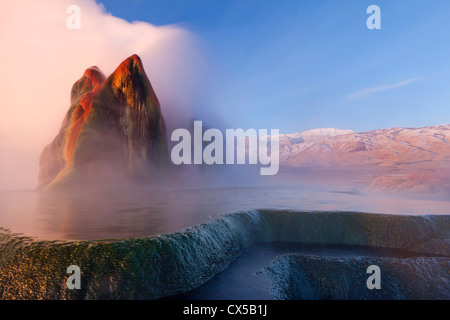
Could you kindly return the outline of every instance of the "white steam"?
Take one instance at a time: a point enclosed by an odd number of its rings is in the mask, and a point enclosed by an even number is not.
[[[34,189],[37,183],[38,163],[42,148],[53,139],[69,106],[70,90],[73,83],[80,78],[86,68],[97,65],[107,77],[125,58],[135,53],[141,57],[148,76],[161,103],[163,114],[170,130],[194,116],[194,107],[206,102],[199,102],[209,90],[206,56],[201,42],[190,32],[179,26],[167,26],[157,27],[145,22],[128,22],[113,16],[93,0],[55,0],[33,1],[0,1],[0,37],[2,44],[0,48],[0,112],[0,190],[23,189]],[[66,27],[66,20],[70,16],[65,9],[74,4],[81,8],[81,30],[71,30]]]

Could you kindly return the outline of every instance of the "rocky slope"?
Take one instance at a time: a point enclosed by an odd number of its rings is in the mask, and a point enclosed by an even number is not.
[[[43,150],[40,161],[39,189],[62,189],[70,187],[105,186],[122,185],[126,182],[137,182],[149,183],[158,181],[167,162],[168,155],[165,124],[157,97],[144,70],[141,60],[136,54],[121,63],[107,79],[97,67],[88,68],[80,79],[73,85],[71,93],[71,106],[55,139]]]
[[[450,166],[450,124],[437,126],[418,128],[397,128],[383,129],[357,133],[346,130],[326,129],[314,130],[298,134],[280,135],[280,161],[282,166],[291,170],[296,168],[303,170],[304,176],[328,179],[358,180],[360,185],[377,190],[413,190],[423,192],[433,192],[448,189],[448,174]]]
[[[277,257],[270,266],[265,267],[264,271],[273,282],[273,294],[277,299],[302,300],[447,300],[450,294],[450,288],[448,284],[448,270],[450,266],[450,259],[443,257],[389,258],[359,257],[324,257],[295,254]],[[375,264],[381,271],[381,288],[369,290],[366,285],[366,280],[370,275],[365,272],[367,267]]]

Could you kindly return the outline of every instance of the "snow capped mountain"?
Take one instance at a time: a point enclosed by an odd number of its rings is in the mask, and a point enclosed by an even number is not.
[[[344,130],[333,128],[318,128],[320,129],[316,129],[305,131],[300,133],[302,137],[323,136],[336,136],[354,133],[356,133],[352,130]]]
[[[319,129],[293,134],[280,135],[281,161],[290,166],[299,166],[311,163],[318,165],[335,165],[398,161],[418,161],[442,159],[448,159],[450,155],[450,124],[432,127],[414,128],[400,128],[382,129],[357,133],[351,130],[327,129]]]
[[[351,130],[327,129],[319,129],[307,131],[300,133],[280,135],[280,163],[283,167],[304,169],[308,168],[317,172],[327,172],[346,169],[357,175],[357,171],[361,173],[358,178],[362,181],[365,186],[379,190],[406,190],[424,185],[431,191],[447,183],[450,172],[450,124],[418,128],[397,128],[381,129],[357,133]]]

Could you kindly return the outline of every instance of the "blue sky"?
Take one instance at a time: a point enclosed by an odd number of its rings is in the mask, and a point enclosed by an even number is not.
[[[107,11],[128,21],[140,20],[159,25],[180,23],[203,39],[218,60],[230,84],[211,106],[221,115],[230,127],[255,128],[276,128],[285,133],[324,127],[333,127],[359,131],[398,126],[414,127],[450,123],[450,1],[364,0],[329,1],[319,0],[162,0],[155,1],[135,0],[127,1],[101,0]],[[370,30],[366,28],[367,6],[377,4],[381,8],[382,30]]]

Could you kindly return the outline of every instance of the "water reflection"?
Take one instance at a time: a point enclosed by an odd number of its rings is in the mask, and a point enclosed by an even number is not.
[[[411,199],[404,197],[391,197],[376,195],[369,195],[353,192],[295,187],[241,188],[221,188],[178,190],[163,190],[147,192],[130,193],[66,194],[43,193],[35,192],[0,192],[0,226],[10,229],[14,232],[42,239],[59,240],[67,239],[76,240],[139,237],[178,231],[219,216],[223,214],[260,208],[309,210],[352,211],[399,214],[449,214],[450,202],[430,199]]]

